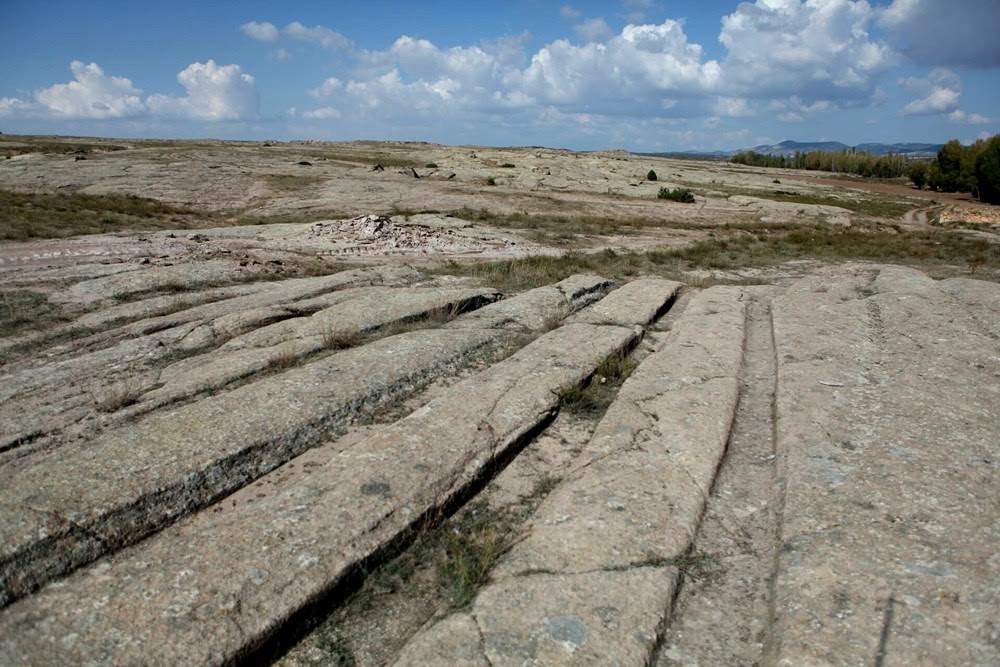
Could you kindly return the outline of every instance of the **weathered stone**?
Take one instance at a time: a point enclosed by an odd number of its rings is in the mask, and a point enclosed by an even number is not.
[[[500,333],[477,330],[432,330],[414,332],[375,342],[171,411],[157,414],[84,443],[64,447],[7,481],[0,491],[0,599],[7,602],[45,581],[51,574],[70,570],[87,560],[79,560],[77,543],[81,533],[100,541],[99,552],[121,547],[237,488],[311,446],[357,416],[374,411],[501,342]],[[51,518],[58,520],[59,530],[51,528]],[[14,578],[23,583],[14,588]]]
[[[80,572],[0,611],[0,660],[13,665],[32,661],[86,664],[116,664],[137,662],[199,664],[228,662],[267,639],[284,619],[350,575],[359,562],[382,550],[421,519],[447,505],[525,442],[558,408],[557,389],[584,379],[603,359],[632,344],[638,333],[626,328],[568,325],[531,343],[511,357],[454,386],[406,418],[351,445],[291,487],[242,506],[201,513],[96,566]],[[456,336],[476,335],[473,331],[430,332]]]
[[[492,667],[492,663],[487,660],[478,641],[469,641],[469,637],[479,637],[479,631],[474,618],[468,614],[462,613],[452,615],[434,625],[431,632],[420,634],[404,648],[396,663],[398,665],[413,665],[417,667],[424,667],[428,665],[452,665],[456,667]]]
[[[1000,414],[1000,389],[995,379],[1000,346],[989,322],[1000,321],[995,305],[996,288],[965,280],[936,283],[917,271],[892,267],[846,267],[798,282],[773,302],[773,318],[778,360],[777,439],[785,491],[775,595],[772,660],[777,664],[994,664],[1000,661],[991,611],[1000,607],[997,550],[996,414]]]
[[[141,270],[117,274],[76,283],[64,291],[54,294],[51,299],[57,303],[87,306],[126,295],[136,294],[161,289],[191,289],[207,284],[218,284],[243,281],[268,274],[270,268],[259,264],[241,266],[237,260],[207,260],[199,262],[191,262],[178,265],[145,268]]]
[[[626,284],[613,291],[595,304],[571,317],[568,321],[595,324],[611,324],[625,326],[650,324],[670,306],[683,284],[678,282],[655,278],[642,278]]]
[[[471,315],[449,325],[464,328],[470,327],[505,328],[533,331],[544,331],[557,325],[564,317],[598,299],[614,286],[606,279],[596,276],[577,274],[555,284],[530,290],[518,295],[515,299],[503,300],[480,309]]]
[[[737,376],[742,360],[746,313],[739,288],[711,288],[694,297],[659,350],[644,360],[623,386],[570,473],[536,510],[529,535],[514,546],[492,573],[494,581],[477,596],[473,614],[482,629],[487,647],[493,632],[504,649],[486,653],[495,664],[646,664],[652,656],[657,629],[666,621],[673,588],[673,570],[664,566],[685,553],[694,537],[715,472],[725,449],[739,393]],[[633,619],[599,629],[599,638],[587,644],[583,657],[574,653],[582,646],[542,641],[542,631],[553,615],[570,615],[588,628],[593,624],[580,620],[597,608],[615,608],[645,619],[640,643],[634,646],[637,625]],[[575,583],[571,593],[557,593],[566,581]],[[646,573],[647,580],[637,582],[625,573]],[[465,640],[479,642],[471,634]]]

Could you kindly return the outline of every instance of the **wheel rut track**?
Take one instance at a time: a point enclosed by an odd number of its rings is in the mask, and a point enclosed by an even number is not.
[[[740,397],[726,452],[715,479],[698,532],[688,556],[693,560],[703,556],[711,559],[706,567],[686,572],[682,569],[680,583],[660,650],[652,664],[661,667],[718,664],[759,664],[770,642],[770,606],[780,510],[780,489],[776,467],[778,455],[774,448],[774,402],[776,363],[768,293],[752,293],[748,311],[747,336],[740,378]]]

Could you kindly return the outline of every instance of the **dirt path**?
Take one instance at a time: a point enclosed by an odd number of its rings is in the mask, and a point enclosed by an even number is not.
[[[684,575],[656,667],[674,667],[684,665],[746,665],[759,663],[768,642],[770,591],[776,541],[776,503],[773,406],[775,378],[774,342],[770,324],[769,295],[759,291],[751,304],[741,380],[741,395],[726,454],[719,471],[690,558],[692,565]]]

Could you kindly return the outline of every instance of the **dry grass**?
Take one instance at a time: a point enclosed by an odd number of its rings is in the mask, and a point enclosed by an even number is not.
[[[0,337],[6,337],[22,333],[28,330],[39,330],[60,322],[69,321],[58,306],[51,304],[44,293],[28,290],[6,290],[0,292]]]
[[[558,393],[562,408],[572,413],[583,416],[594,417],[602,415],[614,400],[623,382],[628,378],[638,365],[634,358],[626,353],[617,353],[603,360],[589,379],[581,384],[575,384],[561,389]]]
[[[138,381],[126,380],[110,387],[93,390],[91,394],[96,409],[105,413],[112,413],[134,404],[139,400],[143,393],[141,385]]]
[[[25,240],[31,238],[59,238],[77,235],[139,230],[175,229],[202,227],[220,223],[213,215],[185,207],[170,205],[157,200],[129,195],[92,195],[65,193],[26,193],[0,189],[0,219],[4,223],[0,228],[0,240]]]
[[[886,227],[844,228],[819,223],[809,224],[778,223],[774,224],[748,223],[719,227],[711,238],[676,249],[621,253],[609,250],[593,253],[570,252],[559,256],[536,256],[519,259],[462,264],[450,261],[429,271],[444,274],[474,276],[485,284],[506,292],[519,291],[557,282],[575,273],[593,273],[620,280],[642,275],[660,275],[681,280],[685,271],[706,268],[736,270],[745,268],[774,266],[791,260],[808,259],[823,261],[859,260],[923,266],[929,268],[949,266],[974,270],[1000,270],[1000,245],[946,230],[927,232],[901,232]]]
[[[278,371],[290,368],[296,365],[298,361],[298,356],[293,348],[289,346],[283,346],[278,350],[276,354],[269,359],[266,366],[267,370],[272,371]]]
[[[346,330],[338,331],[331,328],[324,333],[323,341],[325,349],[334,350],[340,350],[358,346],[363,342],[364,337],[358,330]]]

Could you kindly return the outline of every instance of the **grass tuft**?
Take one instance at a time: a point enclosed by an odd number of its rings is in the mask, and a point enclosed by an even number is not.
[[[600,363],[594,373],[586,382],[565,387],[558,392],[562,408],[574,414],[589,417],[599,416],[604,413],[613,401],[621,385],[637,367],[637,363],[631,355],[623,352],[610,356]]]

